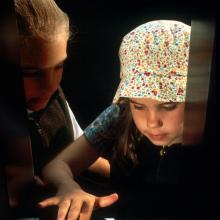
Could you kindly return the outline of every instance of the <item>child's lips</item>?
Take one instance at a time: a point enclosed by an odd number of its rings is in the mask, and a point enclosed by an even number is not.
[[[162,133],[156,134],[148,133],[149,137],[154,140],[161,140],[166,137],[166,133]]]

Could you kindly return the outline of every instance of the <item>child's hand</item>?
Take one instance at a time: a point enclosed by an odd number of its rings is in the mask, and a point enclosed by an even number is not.
[[[106,196],[101,197],[97,197],[91,194],[87,193],[81,189],[79,188],[68,193],[66,189],[64,194],[64,190],[59,190],[57,196],[49,198],[37,204],[43,208],[48,206],[55,205],[59,206],[58,215],[57,220],[65,220],[63,219],[72,220],[89,220],[91,216],[93,209],[110,206],[111,205],[118,200],[118,196],[116,193]]]

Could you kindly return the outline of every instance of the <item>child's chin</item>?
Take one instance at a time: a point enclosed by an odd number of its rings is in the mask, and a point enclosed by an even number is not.
[[[167,146],[168,144],[168,142],[166,141],[160,141],[150,140],[154,145],[159,146]]]
[[[30,105],[29,104],[28,109],[34,111],[39,111],[45,108],[47,104],[48,103],[36,103],[32,105]]]

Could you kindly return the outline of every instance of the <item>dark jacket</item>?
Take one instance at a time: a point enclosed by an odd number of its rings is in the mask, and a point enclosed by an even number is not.
[[[29,115],[29,127],[31,139],[31,144],[32,146],[34,163],[36,174],[38,174],[43,166],[69,144],[74,140],[74,137],[71,120],[64,95],[60,88],[53,96],[49,102],[46,108],[41,111],[33,113]]]

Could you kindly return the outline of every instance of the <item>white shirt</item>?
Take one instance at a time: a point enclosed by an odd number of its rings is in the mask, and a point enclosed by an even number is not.
[[[68,108],[69,114],[71,119],[72,125],[74,136],[74,140],[75,140],[83,134],[83,132],[76,119],[70,107],[69,106],[68,102],[66,101]]]

